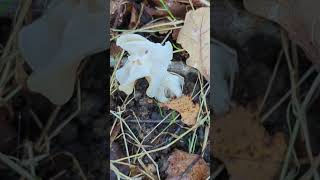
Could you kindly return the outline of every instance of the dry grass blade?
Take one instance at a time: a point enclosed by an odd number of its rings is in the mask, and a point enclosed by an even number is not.
[[[292,136],[290,140],[289,148],[281,174],[280,178],[281,180],[285,178],[285,176],[288,166],[291,157],[293,152],[293,145],[295,142],[296,137],[299,129],[299,126],[301,126],[305,141],[305,145],[307,150],[308,157],[311,164],[313,167],[313,161],[314,163],[310,142],[306,116],[307,108],[311,100],[311,96],[313,98],[315,89],[319,86],[320,82],[320,75],[317,76],[312,85],[307,95],[302,103],[299,102],[297,88],[298,86],[295,81],[296,81],[294,69],[292,64],[290,63],[292,62],[290,58],[289,51],[288,40],[286,36],[282,30],[282,43],[286,57],[288,66],[289,68],[291,84],[292,94],[292,104],[297,112],[296,116],[296,120],[294,130]],[[317,171],[314,171],[313,174],[315,179],[320,179],[319,175]],[[297,58],[298,57],[293,54],[292,58]],[[292,47],[293,51],[297,49],[293,48]],[[295,59],[294,61],[298,61],[299,60]],[[295,53],[297,52],[292,52]]]
[[[5,164],[11,168],[13,170],[22,176],[29,180],[34,180],[37,178],[35,177],[30,173],[19,165],[13,161],[9,159],[6,155],[0,152],[0,160]]]
[[[19,13],[18,19],[15,25],[7,43],[0,58],[0,64],[1,66],[4,62],[6,57],[11,53],[10,51],[14,44],[17,37],[18,32],[22,26],[25,18],[31,6],[32,0],[25,0],[23,4],[21,9]]]
[[[285,178],[289,167],[290,159],[292,155],[294,149],[294,145],[299,131],[301,125],[299,120],[296,120],[293,128],[289,143],[288,148],[282,169],[280,177],[280,180],[284,180]],[[306,105],[307,106],[315,92],[317,88],[320,84],[320,74],[318,74],[312,85],[309,90],[306,97],[305,98],[302,105],[302,109],[305,109]],[[313,162],[312,163],[313,165]]]

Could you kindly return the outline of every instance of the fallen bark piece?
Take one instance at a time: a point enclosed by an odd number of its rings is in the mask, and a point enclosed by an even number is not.
[[[168,175],[166,179],[167,180],[204,180],[208,178],[210,173],[210,172],[209,168],[207,164],[201,156],[196,154],[192,154],[176,149],[175,149],[173,153],[169,156],[168,160],[169,164],[168,168],[166,172]]]

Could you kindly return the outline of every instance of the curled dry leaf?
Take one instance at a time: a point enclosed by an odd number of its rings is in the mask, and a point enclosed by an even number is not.
[[[178,111],[181,114],[182,120],[183,123],[189,126],[196,124],[198,114],[199,110],[200,109],[199,104],[194,104],[190,96],[183,96],[180,98],[178,98],[162,104],[162,106],[167,107],[174,110]]]
[[[173,153],[169,156],[168,160],[169,164],[167,171],[168,177],[167,175],[167,180],[204,180],[208,178],[210,173],[208,172],[210,171],[208,166],[204,160],[201,156],[196,154],[192,154],[176,149],[175,149]]]
[[[259,119],[256,119],[255,114],[242,107],[237,107],[224,117],[216,119],[213,124],[213,155],[224,162],[229,173],[231,180],[245,180],[252,179],[267,180],[274,179],[281,168],[282,160],[286,149],[286,145],[283,134],[278,133],[273,136],[269,135],[260,123]]]
[[[189,53],[190,57],[186,60],[187,65],[191,66],[199,70],[202,75],[209,81],[210,77],[210,8],[206,7],[202,7],[194,11],[189,11],[186,16],[184,25],[180,31],[178,37],[177,42],[181,44],[184,49]]]

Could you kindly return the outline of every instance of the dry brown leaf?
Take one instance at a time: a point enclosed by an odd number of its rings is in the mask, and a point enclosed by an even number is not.
[[[216,119],[213,124],[213,155],[224,162],[230,175],[230,180],[245,180],[252,179],[267,180],[274,179],[281,167],[281,163],[286,149],[286,145],[283,134],[279,133],[271,137],[260,123],[259,119],[256,118],[255,114],[242,107],[237,107],[224,117]]]
[[[194,11],[189,11],[186,16],[184,25],[180,31],[177,42],[181,44],[184,49],[189,53],[190,57],[186,60],[187,65],[191,66],[199,70],[202,75],[209,81],[210,75],[210,8],[206,7],[202,7]]]
[[[171,12],[175,17],[184,18],[187,12],[187,5],[179,2],[175,0],[164,0],[164,2]],[[167,16],[169,15],[167,11],[166,10],[152,9],[150,8],[149,10],[153,16],[161,17],[162,16]],[[163,9],[163,6],[160,0],[152,0],[152,1],[158,8]]]
[[[169,156],[168,160],[169,164],[167,171],[168,176],[167,180],[204,180],[209,176],[209,167],[201,156],[196,154],[192,154],[176,149],[175,149],[173,153]]]
[[[134,29],[138,24],[139,18],[139,14],[135,7],[133,6],[132,5],[131,12],[131,16],[129,24],[129,29]]]
[[[320,50],[320,10],[319,12],[320,0],[296,0],[292,1],[284,0],[245,0],[244,3],[246,9],[252,13],[273,21],[281,25],[288,33],[291,40],[292,40],[302,47],[312,62],[319,64]]]
[[[182,96],[182,97],[172,100],[166,103],[162,103],[162,106],[167,107],[174,110],[178,111],[181,114],[182,120],[183,123],[190,126],[194,125],[196,123],[197,117],[199,110],[200,109],[199,104],[194,104],[192,101],[191,97],[187,96]]]

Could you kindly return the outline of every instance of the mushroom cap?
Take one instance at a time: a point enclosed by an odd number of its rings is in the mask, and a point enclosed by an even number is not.
[[[150,97],[154,97],[161,102],[169,101],[169,98],[174,96],[179,97],[182,95],[182,89],[184,81],[183,77],[171,73],[167,71],[168,67],[171,62],[173,55],[173,49],[171,43],[167,41],[163,46],[159,43],[154,43],[143,37],[137,34],[125,34],[120,36],[117,40],[117,45],[126,50],[129,54],[128,59],[124,66],[116,71],[116,78],[120,84],[119,89],[129,95],[133,92],[134,87],[136,80],[145,77],[149,84],[146,94]]]

